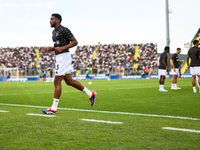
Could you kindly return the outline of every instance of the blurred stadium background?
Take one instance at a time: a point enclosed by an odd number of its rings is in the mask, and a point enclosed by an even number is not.
[[[114,76],[147,75],[157,75],[158,71],[159,59],[160,53],[157,53],[157,43],[135,44],[102,44],[100,43],[96,45],[89,45],[77,46],[76,50],[74,54],[72,54],[72,63],[74,70],[73,76],[78,77],[82,76],[83,80],[87,70],[89,71],[91,77],[96,76],[105,76],[109,69],[111,76],[111,80]],[[0,48],[0,75],[1,81],[5,81],[6,78],[10,78],[8,81],[15,77],[15,80],[26,77],[40,77],[53,78],[54,74],[55,66],[54,67],[55,60],[54,53],[47,53],[47,47],[20,47],[10,48]],[[181,74],[189,74],[189,72],[186,68],[186,54],[179,54],[179,67],[181,71]],[[199,40],[200,38],[200,28],[189,43],[184,44],[185,48],[189,49],[192,45],[192,41],[196,39]],[[37,80],[39,78],[34,78]]]

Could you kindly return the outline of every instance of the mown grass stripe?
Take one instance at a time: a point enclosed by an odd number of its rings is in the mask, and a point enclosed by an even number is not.
[[[135,89],[142,89],[155,88],[159,88],[159,86],[148,86],[144,87],[134,87],[120,88],[105,89],[94,89],[94,91],[109,91],[107,90],[111,91],[116,90],[120,90]],[[4,94],[0,94],[0,96],[10,96],[14,95],[12,96],[21,95],[31,95],[44,94],[48,94],[53,93],[51,94],[55,93],[53,91],[51,92],[41,92],[27,93],[16,93]],[[78,90],[73,90],[69,91],[62,91],[62,93],[72,93],[81,92]],[[188,85],[180,85],[180,87],[185,86],[190,86]],[[171,85],[169,86],[164,86],[167,87],[171,87]],[[158,92],[158,89],[157,90]]]

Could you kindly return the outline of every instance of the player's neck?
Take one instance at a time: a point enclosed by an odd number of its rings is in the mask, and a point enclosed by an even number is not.
[[[56,24],[55,27],[56,30],[60,25],[61,24]]]

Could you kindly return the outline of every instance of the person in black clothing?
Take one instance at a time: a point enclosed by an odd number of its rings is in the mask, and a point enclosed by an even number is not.
[[[188,70],[190,70],[190,74],[192,75],[192,81],[193,91],[194,93],[198,92],[196,90],[196,84],[195,79],[197,75],[199,83],[200,85],[200,48],[198,48],[199,44],[199,41],[198,40],[194,40],[193,42],[194,46],[193,47],[189,49],[187,56],[187,60]],[[191,62],[189,65],[189,58],[191,58]]]
[[[179,58],[178,54],[180,54],[181,50],[180,48],[177,48],[176,53],[172,55],[172,59],[171,63],[172,67],[172,74],[173,76],[171,82],[171,89],[177,90],[175,89],[182,89],[178,87],[177,86],[177,78],[179,73],[179,69],[178,66],[179,68],[178,61],[179,63]]]
[[[164,52],[160,55],[159,66],[158,72],[159,78],[159,85],[160,83],[159,87],[159,91],[166,92],[167,92],[169,91],[164,89],[164,84],[166,73],[167,71],[168,73],[167,62],[167,52],[168,54],[170,49],[169,46],[167,46],[164,48]]]
[[[42,110],[43,113],[48,114],[57,114],[57,108],[61,94],[61,90],[62,86],[61,87],[61,82],[64,78],[64,80],[66,84],[75,88],[83,92],[89,96],[89,100],[91,101],[91,106],[93,106],[95,102],[96,95],[96,91],[91,91],[89,90],[78,81],[74,80],[73,79],[71,74],[73,73],[73,69],[71,63],[71,55],[69,51],[69,48],[71,48],[77,45],[78,43],[76,39],[72,33],[69,29],[61,25],[62,18],[60,14],[52,14],[50,20],[50,24],[54,29],[52,33],[52,37],[54,44],[54,48],[48,47],[48,51],[50,52],[55,51],[56,59],[55,69],[54,90],[54,98],[52,106],[50,107],[46,110]]]

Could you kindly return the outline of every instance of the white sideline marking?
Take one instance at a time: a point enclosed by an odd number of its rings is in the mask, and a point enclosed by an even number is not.
[[[57,117],[54,115],[45,115],[39,114],[27,113],[27,115],[42,116],[45,117]]]
[[[200,130],[186,129],[180,128],[166,127],[161,128],[164,129],[171,130],[182,131],[189,132],[200,133]]]
[[[93,110],[82,109],[66,108],[59,108],[57,109],[64,110],[78,111],[91,112],[106,113],[115,114],[130,115],[145,116],[154,117],[169,118],[178,119],[193,120],[200,120],[200,118],[185,117],[177,116],[160,115],[152,114],[145,114],[137,113],[121,112],[115,112],[109,111]],[[49,108],[45,106],[40,106],[26,105],[14,104],[10,104],[0,103],[0,105],[13,106],[25,107],[40,108]]]
[[[118,122],[106,121],[102,120],[88,119],[78,119],[81,120],[85,121],[98,122],[104,123],[115,124],[123,124],[123,122]]]
[[[106,89],[97,89],[97,91],[103,91],[108,90],[106,91],[111,90],[111,91],[114,90],[121,90],[132,89],[136,89],[141,88],[139,89],[148,88],[156,88],[157,87],[158,89],[158,86],[149,86],[147,87],[134,87],[124,88],[120,88]],[[42,94],[48,93],[52,93],[52,94],[55,92],[35,92],[33,93],[18,93],[4,94],[0,94],[0,96],[4,96],[8,95],[12,96],[13,94],[13,96],[18,95],[31,95],[29,94],[33,95]],[[81,92],[78,90],[74,90],[70,91],[62,91],[62,93],[66,93]],[[185,86],[189,86],[187,85],[180,85],[180,87]],[[171,87],[171,85],[169,86],[164,86],[167,87]]]
[[[0,112],[8,112],[10,111],[0,110]]]

